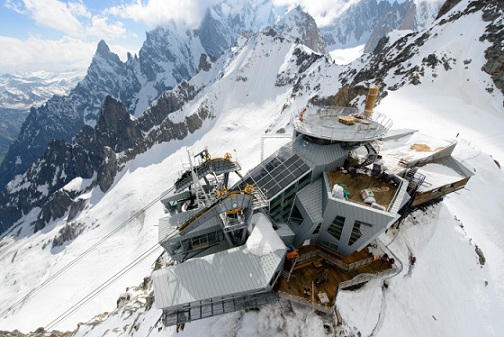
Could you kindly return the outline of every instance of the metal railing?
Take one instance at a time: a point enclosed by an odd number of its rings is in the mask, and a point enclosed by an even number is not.
[[[295,262],[297,264],[307,261],[316,257],[322,257],[323,259],[328,261],[341,269],[345,271],[351,271],[358,268],[369,264],[374,261],[373,257],[366,258],[355,262],[350,264],[348,264],[342,261],[328,253],[322,250],[318,249],[304,254],[300,254],[297,258]]]
[[[314,309],[325,313],[329,314],[333,312],[333,305],[323,305],[318,303],[299,296],[293,295],[285,292],[279,291],[278,294],[280,298],[284,298],[303,305],[310,306]]]
[[[296,130],[304,134],[307,134],[318,138],[345,141],[359,141],[376,139],[384,134],[390,129],[393,124],[391,119],[384,114],[376,112],[371,116],[366,118],[367,124],[357,123],[353,125],[347,125],[343,128],[339,127],[327,127],[330,125],[319,125],[311,124],[305,121],[306,117],[301,121],[301,113],[294,114],[291,119],[292,124]],[[321,113],[317,113],[319,118],[331,117],[335,117],[339,115],[344,116],[348,114],[335,112],[327,113]]]

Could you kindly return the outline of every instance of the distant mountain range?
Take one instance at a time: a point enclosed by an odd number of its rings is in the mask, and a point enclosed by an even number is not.
[[[130,114],[139,118],[151,104],[162,102],[161,94],[176,87],[178,83],[189,80],[199,72],[211,69],[213,63],[231,53],[238,40],[245,38],[262,27],[273,27],[272,33],[298,42],[319,53],[328,57],[328,49],[347,46],[350,42],[362,43],[371,35],[382,17],[390,13],[399,18],[389,29],[406,20],[399,17],[409,11],[399,9],[415,7],[411,1],[392,5],[387,1],[363,0],[353,5],[322,32],[318,28],[314,19],[299,7],[287,14],[287,7],[274,7],[272,0],[257,0],[247,3],[238,11],[227,11],[227,3],[218,4],[208,10],[199,27],[193,30],[182,30],[173,23],[149,32],[138,56],[129,55],[124,63],[112,52],[104,41],[100,41],[96,52],[85,76],[66,96],[55,95],[41,106],[31,109],[16,140],[12,143],[0,167],[0,187],[6,186],[9,181],[17,176],[16,181],[28,179],[33,182],[38,179],[34,173],[45,175],[40,181],[48,182],[48,171],[38,171],[35,167],[48,158],[49,153],[78,138],[99,123],[106,96],[110,96],[122,103]],[[7,228],[32,206],[44,204],[53,193],[74,175],[65,171],[61,181],[54,180],[47,193],[34,192],[31,196],[25,195],[22,202],[14,208],[5,207],[0,213],[0,222],[3,228]],[[103,155],[99,147],[89,154],[90,164],[79,167],[89,173],[97,170]],[[184,102],[176,100],[176,104],[170,101],[164,114],[176,109]],[[10,199],[15,181],[4,192],[3,203]],[[161,121],[162,117],[154,117],[152,126]],[[379,29],[384,34],[387,29]],[[144,134],[149,129],[141,129]]]
[[[365,52],[371,52],[377,44],[379,39],[395,29],[419,31],[434,21],[437,15],[441,6],[444,2],[443,0],[431,1],[413,0],[409,0],[401,2],[395,2],[371,0],[362,0],[352,5],[329,25],[321,28],[323,36],[329,50],[353,47],[359,45],[366,44]]]
[[[4,108],[22,110],[27,110],[33,106],[40,106],[53,96],[56,95],[62,96],[67,94],[69,90],[75,87],[79,80],[81,80],[84,74],[82,70],[75,70],[73,71],[59,73],[41,72],[6,74],[0,75],[0,108]]]
[[[45,72],[6,74],[0,75],[0,164],[8,150],[8,146],[17,138],[22,125],[28,114],[30,107],[35,107],[40,106],[53,96],[58,95],[62,96],[67,94],[73,88],[74,88],[83,75],[82,71],[73,71],[61,73],[49,73]]]

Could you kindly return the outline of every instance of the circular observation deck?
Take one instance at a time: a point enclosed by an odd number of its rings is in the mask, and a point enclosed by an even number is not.
[[[376,112],[368,117],[361,114],[357,108],[347,107],[322,107],[324,108],[309,106],[293,116],[292,123],[296,131],[305,135],[319,139],[344,142],[368,142],[380,138],[389,130],[392,125],[392,120],[385,115]]]

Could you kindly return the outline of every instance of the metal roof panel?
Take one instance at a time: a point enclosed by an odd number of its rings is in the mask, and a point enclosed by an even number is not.
[[[162,309],[213,298],[225,297],[233,294],[257,291],[267,287],[283,259],[285,249],[279,249],[262,257],[245,252],[245,247],[241,247],[234,248],[211,255],[199,258],[195,258],[182,263],[153,272],[153,279],[157,306]]]

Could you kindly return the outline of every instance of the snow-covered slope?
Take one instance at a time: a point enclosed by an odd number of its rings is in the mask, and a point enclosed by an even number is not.
[[[270,0],[258,0],[251,4],[242,3],[234,4],[231,11],[227,2],[219,3],[208,9],[206,16],[199,27],[193,30],[179,28],[174,23],[150,31],[137,57],[129,54],[125,62],[112,52],[104,41],[100,41],[95,55],[85,77],[68,95],[52,97],[45,105],[31,111],[25,122],[18,138],[13,144],[0,167],[0,190],[16,175],[24,173],[36,159],[42,155],[52,139],[70,141],[81,129],[84,125],[95,125],[106,96],[110,95],[122,101],[133,115],[139,116],[164,90],[172,88],[182,80],[189,80],[201,69],[208,68],[210,64],[228,50],[240,33],[274,24],[278,18],[275,11],[279,10],[281,15],[285,14],[285,7],[275,7]]]
[[[0,201],[4,206],[0,211],[0,230],[5,230],[37,206],[41,208],[35,226],[35,231],[43,228],[49,219],[60,217],[62,210],[69,206],[77,198],[66,192],[52,195],[75,177],[90,178],[96,173],[95,182],[105,192],[110,186],[119,166],[137,154],[143,152],[157,142],[180,139],[200,128],[202,120],[207,119],[214,109],[212,99],[206,98],[197,101],[198,107],[189,115],[167,120],[166,115],[176,112],[187,102],[193,100],[206,84],[199,83],[197,78],[189,83],[184,81],[173,90],[164,92],[155,102],[152,108],[147,109],[138,119],[130,118],[124,105],[112,99],[105,99],[95,126],[85,126],[75,137],[71,144],[57,140],[52,141],[41,158],[37,159],[25,173],[17,175],[6,187],[4,192],[0,197]],[[323,50],[316,25],[312,17],[297,8],[276,26],[266,29],[263,35],[278,40],[298,41],[312,46],[318,50]],[[101,42],[91,68],[98,68],[99,71],[89,71],[87,77],[79,84],[92,85],[88,77],[97,78],[97,83],[109,83],[114,77],[116,66],[120,68],[117,57],[109,52],[107,46]],[[222,70],[222,64],[227,61],[228,52],[213,65],[209,63],[202,69],[199,77],[211,78],[210,82],[219,77],[214,73]],[[300,75],[295,71],[290,74],[280,76],[277,81],[274,74],[265,73],[279,87],[287,85],[292,86]],[[296,53],[299,58],[298,62],[305,72],[311,63],[323,56],[319,55],[305,55],[300,48]],[[237,82],[246,82],[249,77],[238,76]],[[125,152],[116,160],[112,160],[116,153]],[[265,57],[269,57],[269,51],[261,47]],[[256,93],[259,97],[267,92],[261,91]],[[100,78],[109,78],[110,80],[100,82]],[[240,40],[247,41],[246,34]],[[232,89],[235,90],[241,86],[234,85]],[[252,67],[254,62],[249,62],[248,67]],[[141,92],[149,86],[142,86]],[[68,104],[68,98],[61,99]],[[233,49],[240,50],[239,44]],[[63,156],[62,151],[69,154]],[[258,83],[257,88],[263,88]],[[296,90],[302,89],[298,85]]]
[[[149,304],[149,287],[134,287],[143,283],[161,249],[157,247],[157,219],[163,214],[159,196],[171,186],[187,157],[187,150],[199,151],[206,147],[216,157],[230,151],[247,171],[260,161],[260,136],[266,132],[290,132],[289,117],[309,101],[333,100],[342,87],[341,81],[361,88],[377,82],[384,90],[378,110],[392,118],[396,127],[410,127],[441,138],[459,138],[456,155],[476,172],[465,189],[444,199],[443,203],[412,213],[397,230],[391,230],[381,238],[406,265],[401,274],[387,281],[376,280],[355,291],[342,291],[338,296],[338,315],[325,317],[283,301],[256,311],[240,312],[190,323],[177,335],[241,336],[276,335],[299,336],[347,335],[408,336],[501,336],[504,332],[501,317],[504,312],[504,251],[500,244],[504,231],[500,223],[504,210],[498,194],[504,187],[504,175],[488,153],[502,162],[504,155],[499,134],[503,124],[503,95],[482,67],[487,62],[484,52],[492,42],[480,39],[490,25],[497,25],[500,19],[483,21],[484,10],[503,12],[489,1],[480,1],[468,8],[469,1],[463,0],[443,19],[425,33],[392,37],[380,54],[365,57],[344,68],[337,66],[320,55],[275,34],[270,30],[241,39],[229,55],[209,70],[194,77],[188,84],[198,89],[196,96],[166,118],[175,123],[195,114],[204,102],[210,114],[186,139],[160,143],[126,161],[106,192],[91,184],[93,179],[74,178],[64,189],[75,192],[90,188],[80,195],[85,207],[70,221],[67,213],[33,235],[30,224],[37,216],[37,209],[24,216],[16,229],[0,241],[0,296],[3,300],[0,321],[0,329],[34,330],[40,326],[69,330],[76,329],[76,323],[93,319],[79,326],[76,336],[175,336],[175,327],[164,329],[156,323],[161,313]],[[127,288],[131,299],[118,309],[116,300]],[[417,257],[417,264],[410,270],[408,260],[410,252]],[[363,98],[356,94],[347,99],[359,105]]]
[[[80,215],[68,222],[67,215],[51,222],[32,236],[32,224],[41,209],[35,208],[13,232],[15,239],[2,248],[2,262],[9,266],[4,270],[9,280],[1,295],[12,308],[0,324],[11,329],[22,325],[28,330],[48,323],[45,317],[36,314],[41,305],[54,313],[64,313],[59,302],[74,303],[112,276],[142,251],[156,245],[155,223],[162,213],[157,202],[149,209],[138,213],[145,205],[169,188],[177,177],[177,170],[187,156],[185,145],[197,150],[208,146],[210,150],[236,152],[240,163],[248,170],[259,160],[259,135],[271,130],[278,130],[287,126],[291,112],[303,107],[312,95],[304,95],[302,86],[293,91],[294,84],[302,77],[314,71],[309,65],[319,59],[323,68],[332,66],[328,60],[313,54],[302,45],[298,46],[269,30],[241,40],[221,68],[199,73],[189,84],[203,89],[192,101],[185,104],[182,109],[168,115],[167,120],[177,123],[194,114],[203,103],[211,114],[199,129],[181,141],[175,140],[154,146],[148,151],[125,163],[110,189],[104,194],[97,186],[79,197],[87,203]],[[112,287],[60,325],[65,328],[74,327],[76,322],[88,319],[96,312],[111,309],[117,296],[117,287]],[[144,260],[130,273],[116,282],[120,289],[137,282],[138,275],[148,275],[152,260]],[[97,242],[127,220],[121,231],[80,258],[90,242]],[[78,178],[62,189],[72,194],[84,189],[92,182]],[[54,236],[63,237],[60,231],[70,233],[69,238],[78,237],[62,246],[54,246]],[[26,303],[16,303],[25,296],[32,284],[43,285],[41,290],[30,295]],[[44,268],[36,271],[21,267],[25,263],[31,264],[34,259],[44,264]],[[50,276],[69,265],[77,269],[66,271],[54,279]],[[334,66],[332,70],[324,73],[336,78],[338,68]],[[289,101],[298,96],[289,110],[282,113]],[[26,314],[38,318],[30,322],[23,321]],[[59,300],[51,301],[46,297],[61,294]],[[86,273],[75,280],[75,271]],[[323,74],[317,74],[318,81],[325,80]],[[155,125],[149,133],[157,133]],[[75,287],[81,288],[82,292],[75,292]],[[135,220],[127,221],[133,214]],[[101,271],[90,273],[95,268]],[[9,235],[4,242],[10,242]],[[57,239],[58,244],[65,239]]]

